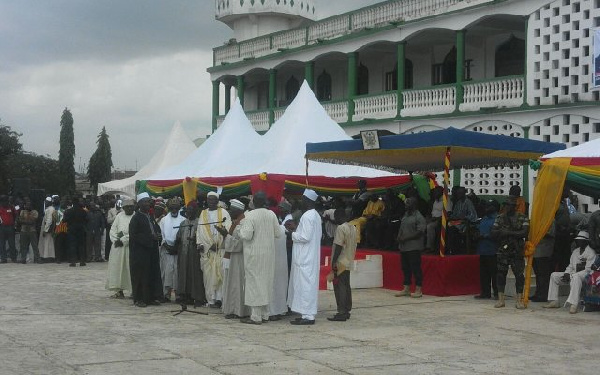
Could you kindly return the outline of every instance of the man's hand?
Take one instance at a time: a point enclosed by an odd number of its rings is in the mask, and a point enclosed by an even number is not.
[[[117,247],[122,247],[124,246],[123,242],[119,239],[118,239],[114,242],[114,246]]]
[[[227,230],[227,229],[221,226],[215,226],[215,228],[219,233],[220,234],[224,237],[225,237],[229,234]]]
[[[570,278],[570,274],[565,272],[562,277],[561,280],[564,282],[570,282],[571,276]]]
[[[217,250],[217,246],[218,245],[214,244],[209,248],[209,251],[213,251],[213,252]]]
[[[290,220],[286,222],[284,226],[288,231],[293,232],[297,229],[297,225],[294,221]]]

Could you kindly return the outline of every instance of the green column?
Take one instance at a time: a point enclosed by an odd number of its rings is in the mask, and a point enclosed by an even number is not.
[[[526,202],[529,202],[529,166],[528,164],[524,166],[523,167],[523,172],[522,176],[523,180],[522,185],[522,194]],[[529,135],[530,127],[526,126],[527,127],[523,127],[524,135],[524,139],[529,139]]]
[[[220,104],[219,106],[220,92],[219,93],[220,86],[220,82],[217,80],[212,82],[213,91],[212,100],[212,127],[213,133],[217,128],[217,117],[219,116],[219,112]]]
[[[461,168],[457,168],[453,169],[453,180],[452,185],[453,187],[460,186],[461,182],[461,172],[462,172]]]
[[[225,109],[225,113],[226,115],[229,111],[231,106],[231,91],[232,85],[230,84],[225,84],[225,104],[224,102]]]
[[[401,115],[401,109],[403,109],[403,93],[405,86],[405,52],[406,42],[402,42],[397,45],[397,116],[400,117]]]
[[[348,122],[352,122],[353,117],[355,109],[354,97],[356,96],[357,88],[357,63],[358,53],[353,52],[348,54],[348,87],[347,91],[348,101]]]
[[[237,77],[237,85],[236,87],[238,92],[238,96],[241,106],[244,107],[244,93],[245,87],[244,76],[242,75]]]
[[[459,109],[459,105],[463,102],[463,98],[464,92],[463,84],[465,77],[465,30],[457,30],[456,33],[456,48],[457,52],[456,57],[456,111],[460,110]]]
[[[305,79],[308,83],[310,87],[314,90],[314,63],[313,61],[309,61],[305,63]]]
[[[269,119],[269,126],[274,123],[274,110],[276,106],[276,99],[277,97],[276,92],[277,88],[276,83],[277,70],[271,69],[269,72],[269,92],[268,97]]]

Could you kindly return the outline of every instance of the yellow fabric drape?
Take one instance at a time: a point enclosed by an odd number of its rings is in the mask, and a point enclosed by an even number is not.
[[[197,180],[195,179],[185,179],[183,182],[182,186],[183,190],[185,203],[186,205],[190,202],[196,199],[197,185]]]
[[[571,158],[554,158],[544,161],[538,175],[534,189],[532,209],[529,234],[528,240],[525,246],[525,255],[527,259],[527,264],[523,297],[525,307],[528,303],[533,255],[538,244],[546,234],[553,222],[561,200],[567,174],[571,162]]]

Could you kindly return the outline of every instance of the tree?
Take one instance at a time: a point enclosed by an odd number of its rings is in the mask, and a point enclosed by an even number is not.
[[[14,131],[9,126],[3,125],[0,121],[0,192],[8,193],[9,186],[8,177],[10,169],[7,162],[8,158],[9,157],[20,152],[22,148],[19,138],[21,134]]]
[[[60,192],[62,180],[59,173],[58,161],[47,156],[38,155],[30,152],[21,151],[7,157],[5,161],[7,168],[7,172],[6,177],[11,180],[18,178],[24,178],[29,179],[31,188],[38,189],[44,189],[47,194],[55,194]]]
[[[109,181],[111,176],[111,169],[113,165],[111,147],[109,141],[109,137],[104,126],[98,136],[97,145],[98,145],[96,150],[89,160],[88,171],[88,177],[95,193],[97,190],[98,184],[104,182]]]
[[[71,113],[66,107],[62,113],[60,125],[61,127],[59,144],[60,148],[59,153],[59,171],[61,178],[61,194],[71,194],[75,192],[75,169],[74,164],[75,152],[73,118]]]

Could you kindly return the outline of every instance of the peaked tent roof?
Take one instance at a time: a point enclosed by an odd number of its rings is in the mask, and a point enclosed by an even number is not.
[[[179,163],[170,168],[161,171],[149,177],[148,180],[171,180],[184,179],[188,177],[219,177],[240,176],[259,173],[263,169],[259,168],[265,157],[261,137],[255,130],[245,114],[238,100],[236,100],[222,123],[210,137],[192,153]]]
[[[313,160],[364,165],[378,165],[410,171],[437,170],[442,170],[444,166],[445,154],[447,147],[451,147],[451,167],[476,167],[516,163],[525,164],[531,159],[536,159],[547,153],[566,148],[564,144],[545,142],[500,135],[494,135],[462,130],[451,127],[447,129],[415,134],[385,136],[379,138],[380,150],[364,150],[362,140],[316,143],[309,143],[306,147],[307,158]]]
[[[273,124],[270,130],[263,136],[264,144],[269,148],[271,155],[276,156],[270,158],[262,170],[268,173],[290,175],[306,175],[306,162],[305,158],[306,144],[310,142],[325,142],[353,140],[338,124],[332,120],[315,96],[308,83],[304,81],[296,97],[279,120]],[[393,174],[370,168],[347,165],[335,165],[317,162],[311,162],[309,168],[309,175],[314,176],[341,177],[372,177],[393,176]]]
[[[135,181],[146,179],[157,172],[181,162],[182,160],[196,149],[195,145],[185,132],[178,120],[173,126],[170,133],[159,150],[155,154],[150,161],[133,176],[123,179],[98,184],[98,195],[109,193],[123,193],[131,197],[135,197]]]
[[[545,155],[541,159],[543,160],[562,157],[571,158],[571,165],[600,165],[600,138],[572,147]]]

